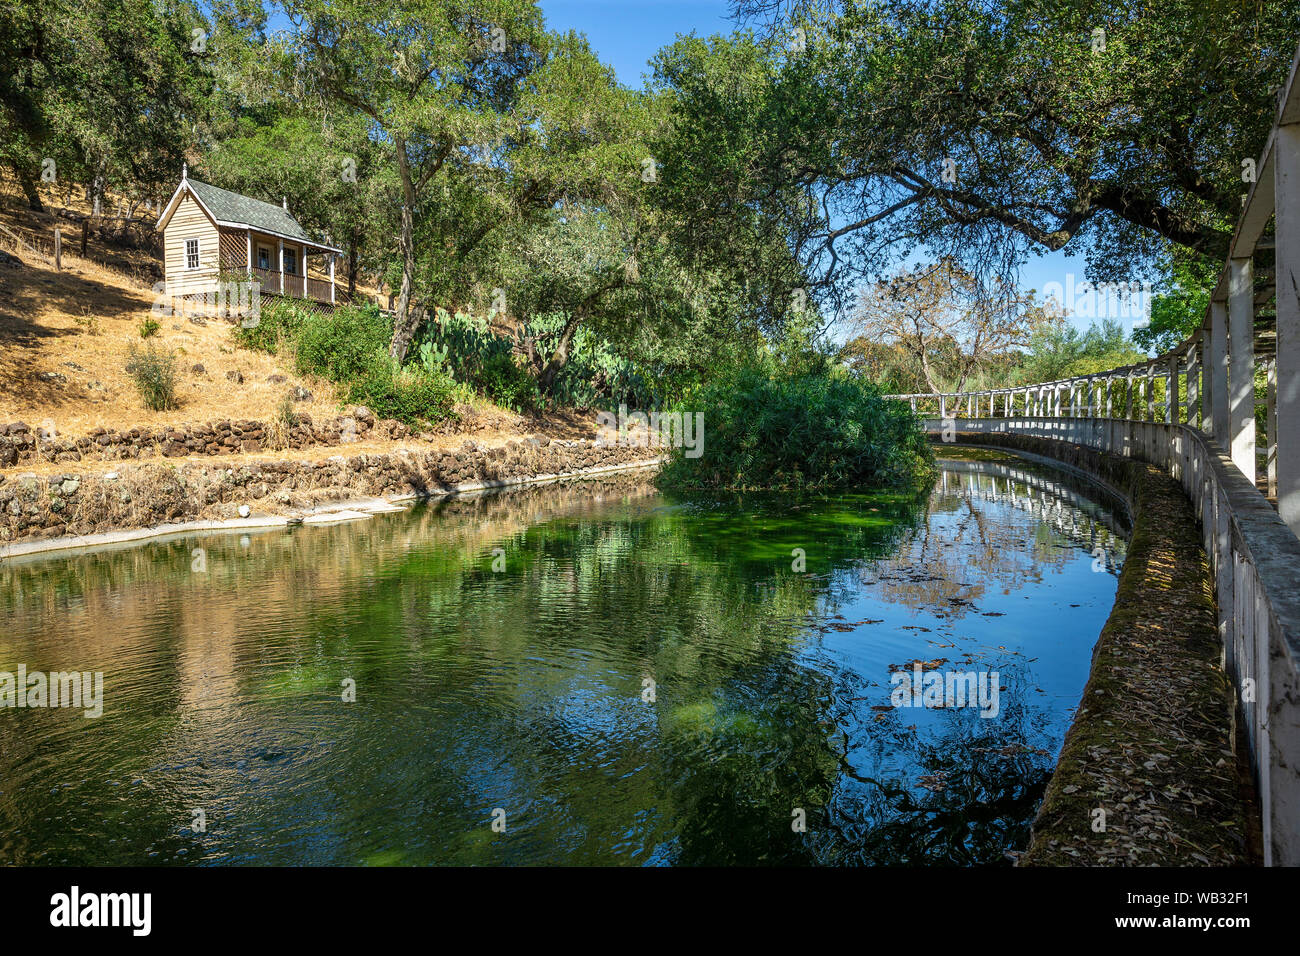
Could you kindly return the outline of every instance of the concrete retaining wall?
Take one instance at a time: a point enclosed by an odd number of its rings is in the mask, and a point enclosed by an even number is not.
[[[983,436],[983,441],[1014,448],[1018,439],[1036,440],[1034,450],[1067,461],[1075,457],[1086,470],[1117,469],[1111,458],[1151,463],[1176,481],[1187,497],[1212,577],[1216,611],[1217,648],[1241,714],[1260,800],[1264,861],[1270,865],[1300,865],[1300,541],[1218,446],[1196,430],[1182,424],[1098,418],[989,418],[955,420],[957,432]],[[928,430],[941,434],[941,421],[926,422]],[[1104,451],[1114,455],[1084,456],[1084,451]]]

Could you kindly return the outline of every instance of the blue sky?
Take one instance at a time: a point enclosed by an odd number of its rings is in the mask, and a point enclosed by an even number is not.
[[[679,34],[695,32],[701,35],[732,32],[735,26],[729,17],[729,4],[724,0],[539,0],[549,27],[554,30],[576,29],[586,34],[593,48],[603,61],[613,66],[620,80],[627,85],[640,88],[649,72],[648,61],[659,49],[668,44]],[[1052,253],[1031,258],[1021,272],[1022,288],[1042,290],[1051,281],[1065,286],[1071,272],[1077,285],[1085,280],[1086,263],[1083,257]],[[1075,319],[1074,323],[1086,328],[1089,319]],[[1126,330],[1131,329],[1131,320],[1125,320]]]

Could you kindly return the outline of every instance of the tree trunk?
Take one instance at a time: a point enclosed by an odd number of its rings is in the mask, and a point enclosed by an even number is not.
[[[400,247],[402,256],[402,274],[396,311],[393,336],[390,347],[390,354],[399,364],[404,361],[421,317],[413,314],[410,307],[415,261],[413,245],[413,214],[416,198],[404,138],[394,137],[397,159],[403,194],[401,217]]]
[[[23,166],[16,161],[11,161],[10,165],[21,187],[30,209],[39,212],[45,210],[34,180]]]
[[[582,311],[575,311],[570,317],[563,328],[559,342],[539,377],[539,387],[543,394],[550,395],[555,380],[567,361],[569,347],[583,316]]]
[[[348,297],[351,302],[355,297],[358,261],[357,250],[357,238],[354,233],[349,244],[348,265],[348,285],[347,287]]]
[[[933,376],[928,359],[925,342],[922,340],[919,348],[916,353],[925,380],[932,394],[937,394],[941,391]]]

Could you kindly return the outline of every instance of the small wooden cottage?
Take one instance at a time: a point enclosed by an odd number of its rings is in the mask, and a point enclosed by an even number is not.
[[[183,168],[181,181],[155,228],[163,232],[165,285],[168,295],[183,297],[214,292],[220,276],[228,282],[232,275],[244,274],[261,280],[262,293],[306,298],[331,305],[335,302],[334,267],[341,250],[313,241],[287,210],[287,205],[278,206],[191,179]],[[324,255],[328,262],[329,281],[308,277],[308,256]]]

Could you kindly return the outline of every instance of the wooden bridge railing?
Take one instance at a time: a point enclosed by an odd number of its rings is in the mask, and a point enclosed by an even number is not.
[[[938,429],[1024,434],[1069,441],[1158,464],[1181,481],[1196,508],[1215,579],[1225,666],[1236,687],[1261,800],[1265,859],[1269,865],[1300,865],[1300,81],[1300,53],[1298,49],[1278,109],[1201,329],[1169,352],[1138,364],[1056,381],[961,393],[897,395]],[[1264,426],[1257,431],[1255,389],[1257,370],[1267,381]],[[1256,260],[1271,250],[1275,265],[1271,279]],[[1264,237],[1269,221],[1275,222],[1273,240]],[[1261,466],[1257,459],[1256,444],[1265,450]],[[1273,300],[1274,313],[1260,309]]]

